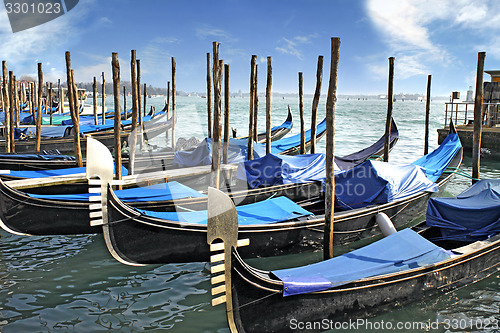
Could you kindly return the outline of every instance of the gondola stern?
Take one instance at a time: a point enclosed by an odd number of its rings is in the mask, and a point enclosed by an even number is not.
[[[210,246],[211,276],[212,274],[211,283],[213,287],[211,293],[215,297],[212,301],[212,306],[216,306],[225,303],[228,323],[231,332],[242,332],[237,328],[233,306],[231,279],[231,269],[232,252],[238,247],[249,245],[249,239],[238,240],[238,215],[234,204],[230,197],[221,191],[217,189],[209,187],[208,194],[208,213],[207,236],[207,242]]]

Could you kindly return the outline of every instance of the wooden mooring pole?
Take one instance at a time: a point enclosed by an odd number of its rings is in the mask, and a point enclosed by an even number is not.
[[[299,71],[298,75],[299,85],[299,106],[300,128],[300,146],[299,153],[301,154],[305,154],[305,119],[304,115],[303,98],[303,73]]]
[[[113,85],[114,107],[115,112],[114,115],[114,140],[115,174],[115,179],[122,180],[122,172],[121,167],[122,163],[121,152],[121,122],[120,89],[120,82],[121,78],[120,73],[120,68],[118,56],[118,53],[112,52],[112,65]]]
[[[166,107],[166,114],[167,120],[170,119],[169,111],[170,109],[170,98],[171,84],[169,80],[167,83],[167,88]],[[166,145],[168,145],[169,137],[169,130],[167,127],[166,132]],[[173,122],[172,125],[173,126],[174,126]]]
[[[171,95],[172,101],[172,112],[173,120],[174,120],[172,124],[172,148],[175,152],[175,147],[176,143],[175,141],[175,137],[176,117],[177,119],[176,110],[176,85],[175,81],[176,67],[176,62],[174,57],[173,56],[171,60],[172,68],[171,72],[172,78],[172,97]]]
[[[478,52],[478,57],[476,79],[476,87],[474,109],[473,143],[472,158],[472,184],[476,183],[480,176],[480,156],[482,133],[483,111],[483,81],[484,63],[486,52]]]
[[[98,121],[97,106],[97,81],[95,75],[93,78],[93,105],[94,123],[96,125],[98,125]]]
[[[317,70],[316,77],[316,86],[312,104],[311,127],[311,146],[310,153],[315,155],[316,151],[316,136],[317,128],[316,130],[317,116],[317,112],[320,98],[321,94],[321,90],[323,70],[323,56],[318,56]]]
[[[268,56],[267,59],[267,72],[266,95],[266,154],[271,154],[271,100],[272,78],[272,57]]]
[[[101,103],[102,123],[104,126],[105,122],[105,74],[106,73],[102,72],[102,99]]]
[[[211,72],[210,57],[211,57],[210,53],[206,53],[207,59],[207,73],[206,77],[207,83],[207,120],[208,134],[208,138],[212,138],[212,114],[211,87]]]
[[[391,128],[393,108],[394,94],[393,90],[394,68],[395,57],[389,57],[389,69],[388,90],[388,94],[387,99],[388,103],[387,108],[387,114],[385,132],[384,156],[384,161],[387,162],[389,161],[390,142],[391,132]]]
[[[53,123],[53,114],[52,110],[53,92],[53,86],[52,82],[50,82],[49,87],[49,93],[48,100],[50,116],[50,125],[54,124]]]
[[[143,116],[146,116],[147,110],[147,85],[145,82],[143,86],[144,87],[143,90],[144,95],[143,98]]]
[[[60,114],[64,112],[64,96],[61,85],[61,81],[62,80],[58,79],[58,110],[59,114]]]
[[[429,145],[429,124],[430,112],[431,92],[431,75],[428,75],[427,85],[426,102],[425,124],[424,143],[424,155],[428,155]]]
[[[140,140],[141,148],[142,150],[142,145],[143,137],[142,133],[143,129],[143,117],[142,112],[141,95],[141,63],[140,59],[136,59],[137,71],[137,89],[138,109],[139,124]]]
[[[14,111],[15,103],[14,92],[15,88],[15,84],[12,71],[9,71],[9,81],[8,85],[9,89],[9,104],[10,102],[9,108],[5,110],[4,115],[5,113],[5,119],[6,135],[8,138],[9,152],[14,152],[13,145],[13,138],[12,134],[13,128],[12,119]]]
[[[9,112],[6,110],[10,110],[10,102],[11,86],[9,83],[9,74],[6,61],[2,61],[3,83],[3,89],[4,107],[3,111],[5,112],[5,124],[9,124]],[[11,152],[10,147],[10,135],[9,130],[7,125],[5,126],[6,150],[7,152]]]
[[[71,117],[73,122],[74,130],[74,146],[76,159],[78,167],[82,167],[83,165],[81,150],[79,130],[78,111],[76,108],[76,104],[77,104],[74,100],[74,96],[76,96],[76,92],[73,92],[74,89],[73,78],[71,67],[71,60],[70,53],[68,50],[65,54],[66,60],[67,79],[68,93],[68,97]]]
[[[258,65],[257,62],[255,66],[254,85],[254,107],[253,118],[254,116],[253,125],[253,132],[252,130],[253,136],[253,140],[254,142],[258,142],[258,114],[259,108],[258,87]]]
[[[40,151],[41,141],[41,129],[42,111],[42,107],[43,85],[43,78],[42,63],[38,63],[38,91],[37,108],[36,129],[36,151],[38,152]]]
[[[131,50],[131,73],[132,107],[132,120],[131,131],[129,137],[129,163],[128,170],[130,175],[134,175],[135,151],[137,144],[137,139],[138,133],[137,128],[138,112],[137,89],[137,84],[136,61],[136,50]]]
[[[248,137],[247,152],[247,160],[253,160],[253,140],[254,134],[253,136],[254,124],[255,100],[254,95],[256,94],[255,90],[256,88],[255,84],[256,68],[256,64],[257,56],[252,54],[251,61],[250,87],[250,102],[249,125]]]
[[[225,63],[224,68],[224,128],[223,151],[223,163],[226,164],[228,163],[228,151],[229,139],[230,133],[229,135],[230,103],[229,77],[229,65]]]
[[[325,203],[325,217],[324,240],[324,258],[328,259],[333,257],[333,245],[334,217],[335,195],[334,160],[334,156],[335,144],[334,140],[335,136],[335,104],[337,85],[339,54],[340,42],[340,38],[331,38],[331,58],[330,75],[326,106],[326,119],[327,123],[326,146],[326,180]]]
[[[214,98],[212,140],[212,186],[218,189],[220,186],[220,173],[221,151],[221,93],[222,71],[219,61],[219,42],[213,42],[213,90]]]
[[[127,106],[127,101],[126,99],[127,95],[126,90],[126,86],[123,86],[123,98],[124,108],[123,106],[124,110],[124,115],[123,119],[126,120],[128,119]]]
[[[15,125],[16,114],[17,115],[19,111],[19,100],[18,95],[17,80],[15,75],[13,75],[13,102],[12,106],[10,110],[11,114],[10,114],[8,126],[9,128],[8,134],[9,132],[10,140],[11,152],[15,152],[15,141],[14,137]]]

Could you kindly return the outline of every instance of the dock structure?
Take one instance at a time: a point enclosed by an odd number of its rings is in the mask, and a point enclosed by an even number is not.
[[[493,155],[500,155],[500,70],[487,70],[483,72],[491,75],[491,82],[484,82],[483,89],[484,93],[482,111],[482,132],[481,147],[486,149]],[[457,101],[460,97],[458,93],[453,93],[450,102],[445,102],[445,111],[444,124],[443,128],[438,129],[438,144],[442,143],[448,133],[450,120],[456,125],[457,132],[465,150],[471,151],[473,147],[474,109],[474,101],[467,100],[465,101]]]

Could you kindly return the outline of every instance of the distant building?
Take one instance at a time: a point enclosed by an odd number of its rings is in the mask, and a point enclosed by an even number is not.
[[[474,93],[472,89],[472,86],[469,86],[469,88],[467,92],[466,98],[466,102],[473,102],[474,100]]]

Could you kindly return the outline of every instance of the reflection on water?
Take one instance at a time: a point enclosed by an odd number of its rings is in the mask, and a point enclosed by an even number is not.
[[[125,266],[111,259],[101,235],[23,237],[0,231],[0,331],[5,332],[100,332],[108,331],[129,332],[170,330],[174,332],[228,332],[223,305],[212,309],[208,263],[156,265],[137,267]],[[394,309],[370,320],[432,322],[437,320],[441,323],[437,332],[447,332],[443,323],[448,319],[497,319],[500,302],[498,273],[488,279],[447,295]],[[355,151],[379,138],[384,129],[386,103],[382,101],[338,101],[336,112],[336,148],[339,155]],[[423,150],[423,128],[424,102],[397,102],[394,113],[400,132],[400,139],[391,156],[391,162],[410,162],[418,158]],[[179,136],[203,135],[206,123],[204,99],[178,97],[177,104],[183,111],[179,116],[176,132]],[[250,261],[260,266],[286,267],[322,259],[320,252]],[[233,115],[231,125],[238,128],[238,135],[245,135],[248,109],[246,99],[231,99]],[[294,111],[295,126],[291,134],[297,133],[299,128],[296,101],[292,98],[273,102],[273,125],[281,123],[286,115],[286,104],[291,104]],[[431,116],[431,149],[437,146],[436,128],[442,126],[442,102],[434,102]],[[482,159],[481,168],[483,177],[500,178],[500,161]],[[470,179],[456,176],[447,187],[445,195],[455,195],[469,186]],[[462,169],[470,174],[471,158],[466,155]],[[157,110],[163,107],[163,99],[151,99]],[[450,332],[475,331],[469,327]],[[320,107],[319,119],[324,116],[324,105]],[[156,139],[155,144],[162,145],[163,136]],[[324,149],[324,139],[319,144],[320,149]],[[371,332],[367,328],[359,332]],[[305,110],[311,109],[306,103]],[[264,121],[259,124],[264,128]]]

